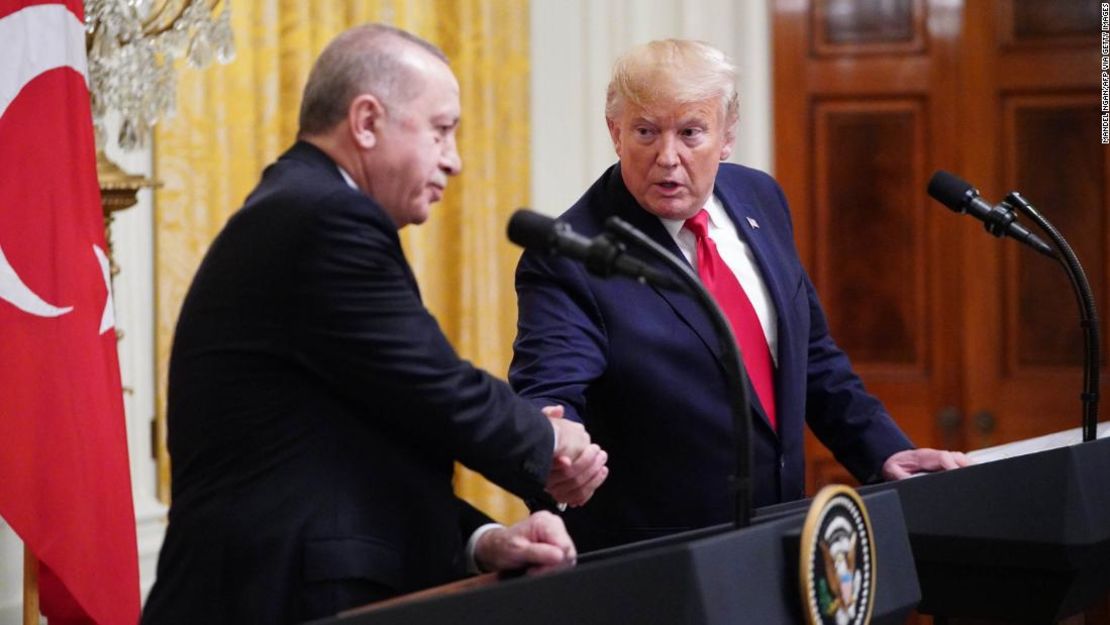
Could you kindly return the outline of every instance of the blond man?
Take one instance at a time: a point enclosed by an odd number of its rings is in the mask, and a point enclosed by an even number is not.
[[[619,216],[692,265],[724,311],[738,340],[749,377],[754,441],[754,504],[760,506],[804,497],[803,426],[807,425],[861,481],[901,478],[914,472],[953,468],[967,462],[961,454],[914,448],[878,400],[868,392],[831,336],[818,298],[795,249],[790,214],[781,189],[767,173],[723,162],[732,153],[738,116],[735,68],[721,51],[701,42],[665,39],[637,47],[616,61],[607,95],[605,117],[618,162],[607,170],[561,218],[584,236],[598,235],[609,216]],[[725,522],[732,519],[733,505],[728,481],[736,465],[736,445],[728,402],[730,393],[712,325],[694,300],[680,293],[647,287],[628,280],[595,278],[574,262],[528,251],[518,265],[519,325],[509,380],[517,390],[540,405],[564,405],[568,418],[585,423],[594,440],[609,452],[610,479],[586,506],[566,512],[565,521],[580,549],[588,550]]]

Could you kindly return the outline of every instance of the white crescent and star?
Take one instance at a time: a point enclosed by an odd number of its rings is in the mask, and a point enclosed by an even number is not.
[[[100,323],[99,334],[103,334],[114,326],[114,314],[112,303],[110,266],[109,258],[101,248],[94,244],[93,251],[99,263],[107,294],[105,303]]]
[[[56,317],[72,311],[72,306],[60,307],[48,303],[31,290],[16,273],[0,246],[0,299],[5,300],[24,312],[41,317]]]
[[[28,7],[12,13],[0,19],[0,40],[11,53],[0,56],[0,119],[26,85],[43,73],[62,67],[70,67],[88,81],[84,26],[65,6],[58,4],[47,4]],[[61,316],[72,311],[73,306],[58,306],[45,301],[26,285],[12,266],[0,246],[0,299],[31,315],[48,318]],[[100,322],[100,335],[115,325],[112,311],[109,266],[107,256],[101,248],[93,244],[93,253],[99,264],[108,294]]]

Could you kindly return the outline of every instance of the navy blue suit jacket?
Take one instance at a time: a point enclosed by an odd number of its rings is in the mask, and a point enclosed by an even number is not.
[[[583,508],[567,510],[565,518],[580,549],[586,550],[729,521],[733,510],[727,480],[734,470],[736,451],[720,352],[709,320],[690,297],[621,278],[601,279],[590,275],[579,263],[528,250],[519,263],[516,279],[519,307],[518,333],[509,380],[518,391],[540,405],[563,404],[569,418],[584,421],[594,440],[609,452],[610,477]],[[796,252],[790,215],[782,191],[769,175],[739,165],[721,164],[714,191],[751,249],[778,314],[778,359],[775,379],[778,431],[773,431],[757,401],[754,405],[754,504],[760,506],[804,497],[803,423],[807,423],[817,436],[859,480],[875,479],[885,458],[912,445],[875,397],[868,393],[829,333],[825,316]],[[681,252],[658,219],[641,208],[628,191],[615,164],[560,218],[589,238],[601,232],[608,216],[618,215],[681,258]]]
[[[463,540],[485,518],[453,495],[453,462],[458,459],[521,497],[542,497],[554,444],[552,427],[536,408],[501,382],[459,358],[422,302],[393,223],[379,204],[345,183],[335,163],[312,144],[298,143],[266,170],[258,186],[212,244],[190,288],[177,325],[170,364],[168,409],[169,447],[173,462],[173,499],[156,582],[143,614],[143,624],[293,623],[328,615],[369,601],[448,581],[464,574]]]

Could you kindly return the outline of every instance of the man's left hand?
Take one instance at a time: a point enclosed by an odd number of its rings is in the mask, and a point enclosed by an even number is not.
[[[894,454],[885,461],[882,467],[882,475],[884,479],[890,481],[908,478],[916,474],[949,470],[967,466],[974,463],[972,459],[962,452],[924,448],[900,451]]]
[[[482,571],[497,571],[527,568],[529,574],[537,573],[572,565],[576,562],[576,550],[561,518],[547,511],[540,511],[509,527],[501,527],[488,531],[478,539],[474,552],[475,561]]]

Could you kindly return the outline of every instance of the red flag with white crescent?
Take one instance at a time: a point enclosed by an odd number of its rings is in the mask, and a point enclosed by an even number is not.
[[[98,186],[87,76],[82,1],[0,0],[0,513],[40,562],[40,603],[51,623],[135,624],[140,611],[135,522],[103,220]]]

